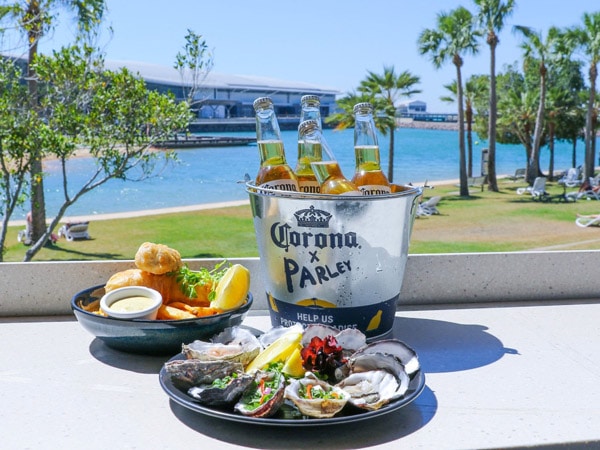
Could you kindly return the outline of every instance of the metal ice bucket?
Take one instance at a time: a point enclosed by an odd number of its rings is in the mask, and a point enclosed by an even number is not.
[[[383,336],[391,331],[404,275],[410,238],[418,200],[423,188],[408,186],[401,192],[377,196],[347,196],[297,193],[260,188],[248,183],[246,187],[250,200],[272,325],[312,324],[317,323],[330,325],[340,329],[357,328],[371,338]]]

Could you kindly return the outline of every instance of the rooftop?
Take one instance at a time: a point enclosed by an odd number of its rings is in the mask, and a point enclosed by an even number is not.
[[[320,92],[324,94],[335,95],[341,93],[337,89],[304,82],[282,80],[273,78],[250,75],[226,74],[211,71],[202,83],[203,88],[211,88],[253,90],[260,90],[271,89],[278,92],[284,91],[295,92],[301,91]],[[178,70],[172,67],[136,61],[114,60],[106,60],[105,65],[107,69],[114,70],[125,67],[135,73],[137,73],[147,81],[168,85],[181,86],[182,80]]]

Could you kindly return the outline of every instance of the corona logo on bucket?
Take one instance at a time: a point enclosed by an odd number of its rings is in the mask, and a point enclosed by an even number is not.
[[[358,328],[370,338],[381,336],[391,331],[398,301],[407,257],[408,243],[414,217],[414,210],[419,188],[409,189],[400,193],[374,197],[300,194],[286,195],[262,190],[254,186],[248,186],[257,240],[273,326],[283,325],[320,323],[342,328]]]

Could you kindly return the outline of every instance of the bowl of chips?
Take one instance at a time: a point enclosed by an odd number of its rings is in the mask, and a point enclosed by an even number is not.
[[[187,344],[195,340],[208,338],[229,327],[241,324],[252,305],[253,299],[252,294],[248,293],[245,303],[240,307],[234,310],[201,317],[176,319],[158,319],[154,320],[136,319],[121,319],[102,315],[97,312],[97,306],[105,293],[105,285],[99,285],[81,291],[75,294],[71,301],[71,306],[75,316],[83,328],[110,347],[117,350],[140,354],[155,355],[165,355],[179,353],[183,343]]]
[[[178,252],[161,244],[143,243],[135,256],[135,267],[113,274],[106,283],[88,288],[76,293],[71,300],[72,311],[83,328],[110,347],[122,351],[145,354],[170,354],[179,352],[182,345],[212,336],[227,328],[241,324],[252,305],[253,298],[250,292],[250,274],[247,268],[239,264],[229,265],[224,261],[210,269],[191,270],[182,262]],[[102,298],[113,292],[118,292],[131,287],[142,287],[157,291],[163,299],[155,319],[141,318],[118,318],[101,308]]]

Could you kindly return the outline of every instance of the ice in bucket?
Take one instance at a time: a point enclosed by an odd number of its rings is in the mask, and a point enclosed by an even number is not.
[[[327,324],[340,329],[357,328],[371,338],[383,336],[391,331],[404,275],[410,237],[414,220],[417,200],[422,192],[421,188],[408,186],[401,192],[377,196],[342,196],[285,192],[260,188],[249,182],[246,187],[249,195],[271,318],[273,326],[288,326],[295,323],[310,324]]]

